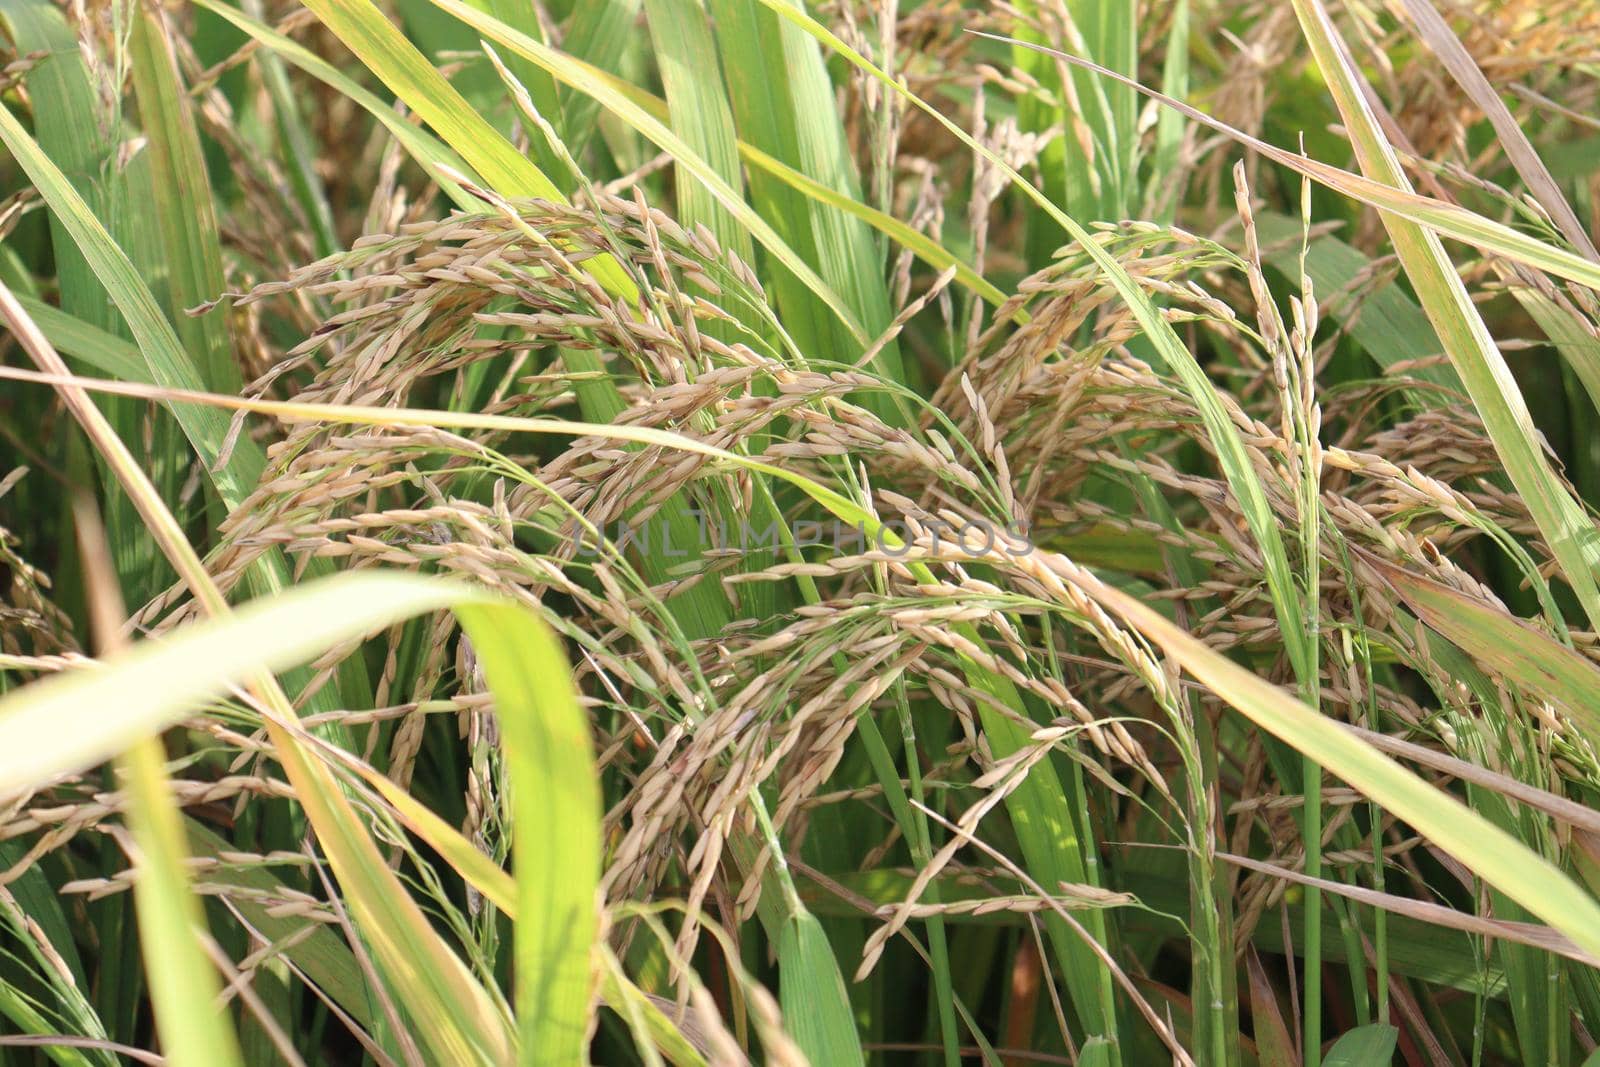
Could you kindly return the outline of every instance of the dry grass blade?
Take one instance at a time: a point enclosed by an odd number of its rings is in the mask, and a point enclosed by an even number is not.
[[[1379,572],[1423,622],[1486,666],[1549,701],[1575,722],[1591,740],[1600,739],[1600,666],[1525,621],[1443,585],[1371,557],[1365,562]]]
[[[1495,793],[1544,812],[1557,820],[1592,833],[1600,833],[1600,814],[1586,806],[1557,795],[1533,787],[1508,775],[1488,770],[1476,764],[1437,752],[1429,748],[1352,725],[1348,730],[1378,750],[1445,773],[1464,781],[1482,786]]]
[[[1567,937],[1554,930],[1534,924],[1485,918],[1428,902],[1369,890],[1362,887],[1323,879],[1310,878],[1299,872],[1237,855],[1219,852],[1219,858],[1242,868],[1302,885],[1316,884],[1325,891],[1439,926],[1532,946],[1592,966],[1596,966],[1597,958],[1581,949]]]
[[[1490,122],[1501,145],[1530,191],[1564,237],[1580,252],[1595,262],[1600,262],[1600,254],[1535,148],[1480,68],[1430,0],[1403,0],[1405,9],[1420,37],[1435,54],[1447,71]]]
[[[1293,1040],[1283,1019],[1274,990],[1257,953],[1251,947],[1246,954],[1250,991],[1250,1002],[1258,1056],[1263,1067],[1295,1067],[1298,1061]]]

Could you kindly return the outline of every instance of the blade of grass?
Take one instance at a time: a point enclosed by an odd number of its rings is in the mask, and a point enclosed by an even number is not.
[[[285,888],[266,870],[251,866],[229,866],[225,864],[207,871],[207,881],[243,890],[230,903],[266,941],[287,943],[283,955],[360,1026],[372,1026],[365,980],[350,948],[325,923],[308,926],[302,919],[277,915],[265,901],[283,898]],[[193,854],[220,860],[236,846],[191,817],[185,823],[189,851]]]
[[[918,257],[936,271],[956,268],[955,280],[996,307],[1005,303],[1006,295],[971,266],[929,236],[898,219],[813,178],[747,141],[735,140],[736,151],[745,164],[755,170],[752,174],[752,201],[764,216],[769,214],[756,187],[761,176],[770,176],[808,199],[853,216]],[[670,113],[666,101],[593,65],[569,56],[572,73],[581,72],[585,80],[605,85],[660,120],[667,121]],[[1026,311],[1017,309],[1013,320],[1024,324],[1030,319]],[[798,251],[805,246],[791,234],[788,242]],[[731,185],[734,180],[735,169],[724,173]],[[797,345],[804,352],[814,350],[803,344]]]
[[[1176,0],[1172,8],[1171,24],[1166,41],[1166,53],[1163,64],[1162,89],[1167,96],[1179,99],[1187,97],[1190,83],[1189,64],[1190,11],[1188,0]],[[1149,189],[1162,190],[1170,186],[1179,162],[1183,133],[1180,116],[1164,108],[1157,119]],[[1176,210],[1178,198],[1169,191],[1153,194],[1159,198],[1160,219],[1170,221]],[[1133,98],[1132,90],[1128,90],[1129,96]]]
[[[1383,1024],[1373,1024],[1353,1030],[1340,1037],[1328,1053],[1325,1063],[1328,1067],[1364,1067],[1392,1062],[1399,1035],[1397,1027]]]
[[[645,11],[666,98],[672,130],[735,192],[742,184],[733,119],[721,78],[718,56],[704,9],[696,0],[645,0]],[[675,186],[680,224],[690,228],[699,223],[708,227],[723,248],[733,251],[748,263],[755,258],[748,231],[680,164]]]
[[[1315,880],[1328,892],[1369,903],[1383,910],[1421,920],[1441,930],[1450,929],[1471,932],[1509,943],[1533,947],[1586,963],[1596,962],[1567,938],[1543,925],[1500,918],[1490,919],[1437,904],[1396,896],[1324,879],[1315,879],[1303,873],[1238,856],[1224,855],[1224,859],[1245,869],[1304,886]]]
[[[1570,368],[1579,381],[1593,406],[1600,410],[1600,340],[1595,337],[1588,324],[1544,293],[1513,281],[1510,287],[1513,296],[1545,334],[1551,345]]]
[[[96,215],[111,226],[122,226],[126,216],[126,188],[112,168],[115,148],[72,28],[61,11],[43,0],[0,0],[0,17],[19,55],[42,53],[46,57],[29,71],[26,84],[40,150],[54,162]],[[52,244],[63,311],[109,333],[121,333],[124,326],[90,264],[61,220],[52,218]]]
[[[623,972],[620,962],[608,951],[604,951],[604,968],[601,981],[601,995],[607,1005],[625,1018],[638,1020],[638,1026],[645,1031],[652,1046],[658,1049],[674,1067],[707,1067],[707,1062],[700,1052],[656,1005]]]
[[[1600,254],[1531,142],[1471,56],[1429,0],[1406,0],[1405,8],[1418,33],[1478,109],[1488,118],[1501,146],[1531,194],[1570,245],[1587,258],[1600,263]],[[1600,344],[1591,333],[1591,327],[1536,287],[1537,280],[1498,262],[1495,271],[1508,285],[1514,297],[1535,320],[1584,387],[1594,405],[1600,408]],[[1380,101],[1367,98],[1384,130],[1393,131],[1392,117],[1385,115]]]
[[[1237,1063],[1240,1042],[1237,969],[1230,965],[1235,927],[1229,874],[1216,860],[1217,840],[1224,830],[1219,813],[1219,755],[1216,731],[1197,693],[1187,699],[1188,728],[1174,733],[1184,763],[1191,835],[1198,839],[1191,844],[1188,871],[1193,952],[1196,958],[1190,985],[1195,1024],[1195,1047],[1204,1058],[1224,1067]],[[1148,517],[1173,532],[1181,529],[1180,521],[1153,480],[1140,478],[1134,489]],[[1184,587],[1199,587],[1199,569],[1191,553],[1177,546],[1161,545],[1161,554],[1172,577]]]
[[[981,275],[969,264],[920,231],[901,221],[861,201],[850,198],[796,170],[753,146],[740,142],[739,151],[745,162],[811,199],[855,216],[902,247],[914,253],[918,258],[938,272],[952,268],[956,270],[955,280],[996,307],[1005,303],[1005,294]],[[1013,320],[1024,325],[1029,319],[1027,313],[1019,309]]]
[[[126,319],[150,370],[151,380],[182,389],[198,389],[202,381],[132,263],[67,179],[6,107],[0,107],[0,139],[18,162],[87,259]],[[173,410],[207,468],[216,464],[227,429],[227,420],[218,411],[174,406]],[[235,504],[250,494],[264,461],[252,443],[240,440],[230,463],[213,473],[223,500]]]
[[[1028,46],[1043,44],[1057,35],[1046,36],[1048,26],[1068,36],[1069,47],[1080,48],[1092,59],[1132,73],[1122,39],[1112,40],[1108,32],[1125,19],[1131,31],[1135,16],[1131,5],[1070,0],[1058,6],[1027,1],[1016,6],[1021,19],[1012,63],[1041,87],[1039,92],[1026,94],[1017,103],[1023,129],[1038,134],[1057,129],[1063,133],[1052,140],[1041,156],[1041,171],[1047,189],[1061,188],[1061,205],[1071,215],[1092,220],[1108,220],[1123,217],[1124,173],[1121,145],[1133,143],[1131,122],[1123,131],[1104,85],[1078,71],[1066,71]],[[1030,259],[1049,251],[1047,243],[1034,237],[1029,240]],[[1121,139],[1124,132],[1130,135],[1125,143]]]
[[[1087,109],[1086,118],[1105,150],[1099,164],[1101,192],[1099,218],[1114,221],[1125,217],[1134,185],[1139,136],[1136,126],[1137,96],[1124,86],[1106,87],[1086,77],[1079,97],[1103,97],[1104,105]],[[1134,0],[1068,0],[1068,8],[1081,33],[1092,58],[1110,68],[1133,75],[1137,72],[1139,4]]]
[[[122,337],[110,333],[58,308],[35,299],[18,296],[18,301],[57,350],[74,357],[103,373],[127,381],[147,383],[151,381],[149,371],[137,347]]]
[[[134,898],[150,995],[165,1057],[176,1067],[229,1067],[243,1063],[232,1028],[215,1006],[221,991],[216,971],[198,940],[197,932],[204,929],[201,906],[188,881],[180,814],[163,764],[164,754],[157,739],[146,737],[136,742],[119,761],[128,783],[129,798],[128,823],[138,850]]]
[[[1375,558],[1366,558],[1366,563],[1377,570],[1421,621],[1495,672],[1547,700],[1569,717],[1593,741],[1600,738],[1600,670],[1587,658],[1513,615],[1495,610],[1452,589]]]
[[[601,864],[601,799],[586,718],[578,704],[574,684],[556,636],[525,609],[512,603],[456,604],[456,610],[481,662],[496,705],[512,788],[512,824],[515,832],[517,1015],[522,1049],[537,1050],[541,1063],[578,1064],[586,1062],[588,1021],[593,987],[593,950],[598,934],[597,902]]]
[[[470,615],[469,626],[478,631],[509,628],[513,637],[526,637],[533,627],[517,625],[503,610],[474,611],[487,597],[450,583],[406,576],[362,572],[302,585],[219,618],[187,626],[163,639],[107,658],[99,671],[59,673],[0,699],[0,740],[15,747],[0,756],[0,791],[12,792],[41,784],[56,775],[82,770],[129,748],[261,670],[279,670],[308,659],[341,642],[401,619],[453,605]],[[364,831],[352,825],[367,843],[355,849],[372,854],[376,870],[387,870]],[[331,856],[353,842],[334,843],[323,837]],[[377,942],[398,936],[405,922],[386,935],[371,934]],[[416,956],[424,945],[417,942],[399,952]],[[421,1000],[410,1005],[421,1016],[428,1005]],[[563,756],[581,768],[584,763],[567,750]],[[326,800],[301,794],[301,800],[321,805]],[[505,656],[502,647],[489,653],[497,662]],[[541,792],[535,783],[525,790],[536,798]],[[414,959],[409,966],[423,968],[425,959]],[[451,957],[450,969],[466,975]]]
[[[576,7],[561,45],[568,55],[613,75],[621,67],[629,42],[634,39],[641,0],[591,0]],[[563,103],[567,124],[564,131],[570,153],[576,158],[582,158],[584,150],[596,127],[595,118],[599,104],[590,97],[580,95]]]
[[[1533,196],[1543,208],[1561,234],[1579,252],[1591,260],[1600,262],[1600,254],[1531,142],[1473,58],[1453,32],[1430,0],[1402,0],[1404,8],[1419,36],[1490,123],[1502,148]]]
[[[1282,1017],[1274,990],[1255,950],[1251,948],[1247,951],[1246,960],[1250,990],[1250,1003],[1260,1067],[1298,1067],[1298,1060],[1290,1033]]]
[[[779,945],[779,954],[801,961],[797,970],[801,981],[786,980],[781,984],[780,994],[786,1028],[813,1063],[837,1064],[841,1067],[860,1067],[864,1062],[860,1045],[855,1036],[855,1024],[849,1013],[849,1001],[833,959],[832,949],[819,921],[803,908],[790,915],[784,924]],[[822,988],[818,982],[834,984],[836,988]]]
[[[38,1005],[10,983],[0,983],[0,1012],[16,1029],[16,1035],[7,1034],[15,1041],[24,1035],[59,1039],[58,1028],[53,1021],[40,1011]],[[80,1050],[69,1045],[56,1044],[40,1041],[50,1050],[48,1054],[53,1062],[63,1067],[104,1067],[120,1062],[109,1056],[92,1060]]]
[[[515,1036],[500,1010],[435,931],[394,873],[327,768],[311,758],[281,711],[267,718],[269,737],[348,899],[363,938],[369,942],[380,966],[434,1057],[448,1063],[499,1064],[515,1056]],[[268,599],[269,604],[305,589],[319,589],[340,579],[327,579],[321,584],[306,585]],[[355,613],[324,602],[318,610]],[[364,589],[362,607],[377,598]],[[253,684],[270,683],[270,675],[264,675]]]
[[[528,92],[536,108],[551,125],[557,138],[565,136],[566,124],[555,81],[545,72],[527,61],[514,57],[508,62],[512,73]],[[534,39],[546,43],[547,39],[536,5],[515,0],[479,0],[480,7],[501,21]],[[526,133],[540,169],[549,175],[562,174],[560,152],[539,129],[527,129]]]
[[[133,16],[130,54],[135,94],[146,137],[145,153],[151,162],[153,206],[164,248],[162,260],[168,271],[169,316],[205,387],[220,392],[237,392],[242,384],[225,315],[213,311],[198,317],[187,316],[186,310],[214,300],[226,290],[212,192],[189,98],[181,87],[162,15],[141,7]]]

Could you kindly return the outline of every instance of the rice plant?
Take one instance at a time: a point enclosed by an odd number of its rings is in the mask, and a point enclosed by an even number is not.
[[[1286,1067],[1600,1064],[1600,156],[1600,7],[1582,0],[1015,0],[109,0],[0,0],[0,1064],[104,1065],[1019,1065]]]

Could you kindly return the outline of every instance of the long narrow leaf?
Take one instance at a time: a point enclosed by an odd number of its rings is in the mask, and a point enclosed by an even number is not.
[[[129,824],[139,851],[136,865],[135,906],[156,1022],[167,1058],[176,1067],[230,1067],[244,1063],[227,1017],[215,1007],[221,990],[214,967],[202,950],[196,933],[204,930],[201,905],[188,880],[181,818],[164,765],[164,753],[157,739],[145,735],[134,742],[120,762],[129,777]]]

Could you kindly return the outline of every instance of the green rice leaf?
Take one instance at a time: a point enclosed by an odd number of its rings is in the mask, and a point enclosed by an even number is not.
[[[304,919],[279,915],[266,901],[284,898],[286,888],[266,870],[253,866],[232,866],[221,858],[234,849],[230,842],[191,817],[185,824],[189,853],[197,857],[216,858],[220,863],[206,873],[208,882],[243,890],[231,900],[250,926],[268,940],[285,943],[284,956],[360,1026],[372,1026],[367,981],[349,946],[326,924],[307,924]]]
[[[799,961],[799,966],[788,969],[782,976],[780,994],[786,1028],[813,1064],[836,1064],[840,1067],[861,1067],[864,1062],[854,1022],[847,1009],[848,1000],[833,959],[828,940],[818,920],[807,911],[793,915],[783,924],[779,953]],[[837,988],[818,988],[817,983],[831,981]]]
[[[186,310],[216,300],[226,289],[212,192],[189,98],[180,84],[162,15],[140,8],[133,18],[131,57],[135,92],[146,135],[146,153],[151,162],[151,189],[168,272],[169,316],[206,387],[231,393],[242,387],[226,316],[213,310],[196,318],[188,315]]]
[[[137,270],[70,183],[21,126],[9,109],[0,105],[0,137],[76,243],[126,319],[155,382],[176,389],[204,390],[204,379],[183,348]],[[206,467],[215,468],[228,430],[228,420],[213,408],[178,404],[172,409]],[[224,501],[233,507],[251,492],[265,462],[257,446],[246,438],[240,438],[227,464],[213,471],[214,480]]]
[[[849,202],[862,203],[863,196],[836,105],[835,88],[823,54],[814,42],[748,0],[708,0],[736,125],[744,142]],[[864,225],[822,199],[802,197],[763,175],[751,173],[750,192],[757,211],[787,237],[801,258],[816,269],[832,290],[841,294],[866,333],[877,336],[887,328],[892,316],[881,255]],[[804,353],[833,353],[851,343],[805,278],[783,262],[769,270],[786,325]],[[874,366],[891,382],[905,382],[903,361],[896,343],[882,349]],[[869,405],[892,424],[903,423],[903,415],[885,398],[870,398]],[[804,0],[784,0],[803,14]]]
[[[695,0],[645,0],[645,9],[666,96],[672,130],[733,190],[740,190],[742,181],[732,115],[721,79],[719,59],[704,8]],[[754,259],[749,231],[679,162],[680,173],[676,185],[679,220],[687,228],[701,223],[710,229],[721,246],[738,254],[746,263]]]
[[[150,383],[149,371],[138,348],[123,338],[99,328],[55,307],[35,299],[19,296],[18,300],[36,322],[55,348],[112,377],[127,381]]]
[[[227,1015],[215,1008],[221,989],[215,969],[197,940],[204,927],[201,906],[188,879],[181,817],[164,766],[164,753],[158,740],[146,734],[132,743],[119,762],[127,777],[129,796],[128,820],[138,851],[134,895],[141,943],[157,1028],[167,1061],[178,1067],[232,1067],[244,1063]],[[0,703],[0,716],[4,715],[8,701]],[[0,730],[9,721],[0,717]]]
[[[601,863],[601,799],[588,728],[565,657],[555,635],[524,608],[507,602],[457,603],[456,610],[479,658],[493,694],[512,783],[512,820],[515,831],[517,1017],[522,1050],[537,1050],[540,1063],[586,1064],[590,1007],[595,995],[593,948],[599,935],[597,909]]]
[[[652,1000],[629,979],[613,956],[606,952],[606,963],[602,978],[601,995],[606,1004],[639,1030],[643,1030],[642,1041],[660,1052],[673,1067],[706,1067],[707,1060]]]
[[[1323,1061],[1325,1067],[1368,1067],[1391,1063],[1397,1045],[1399,1033],[1395,1026],[1381,1024],[1374,1024],[1349,1031],[1337,1040]]]

